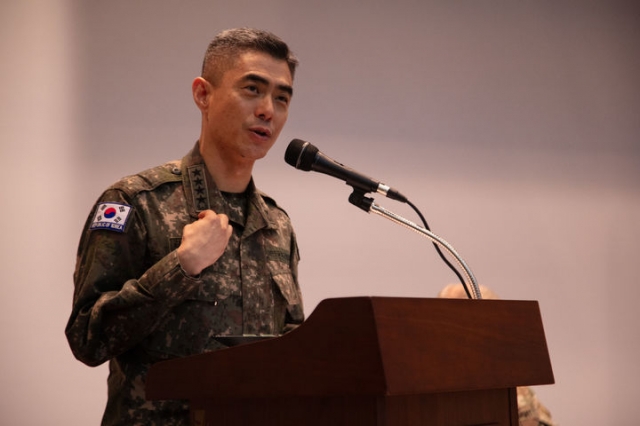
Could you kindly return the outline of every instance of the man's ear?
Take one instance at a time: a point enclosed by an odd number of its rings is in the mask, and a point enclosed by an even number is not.
[[[211,92],[211,86],[204,78],[200,77],[196,77],[193,81],[192,86],[192,92],[194,101],[197,106],[201,111],[205,111],[208,107],[210,101],[209,96]]]

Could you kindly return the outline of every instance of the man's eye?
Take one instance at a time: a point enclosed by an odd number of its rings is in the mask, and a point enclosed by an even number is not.
[[[280,96],[276,97],[276,100],[280,102],[288,105],[290,101],[290,98],[287,96]]]
[[[246,86],[245,89],[253,93],[258,93],[258,87],[254,85],[248,85],[250,86]]]

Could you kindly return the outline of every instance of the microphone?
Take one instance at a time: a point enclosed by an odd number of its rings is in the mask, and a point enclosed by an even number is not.
[[[408,202],[407,198],[398,191],[386,185],[356,171],[332,159],[319,151],[319,149],[310,143],[299,139],[293,139],[287,148],[285,154],[285,159],[286,163],[300,170],[307,171],[311,170],[329,175],[344,181],[355,189],[365,193],[372,192],[376,192],[394,200],[402,202]]]

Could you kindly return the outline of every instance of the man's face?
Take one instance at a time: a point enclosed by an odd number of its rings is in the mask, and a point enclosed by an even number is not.
[[[231,68],[225,71],[216,85],[212,85],[207,101],[209,105],[205,115],[204,134],[204,143],[227,162],[251,162],[264,157],[275,142],[288,117],[288,109],[292,94],[292,77],[286,61],[276,59],[265,53],[249,51],[240,55]]]

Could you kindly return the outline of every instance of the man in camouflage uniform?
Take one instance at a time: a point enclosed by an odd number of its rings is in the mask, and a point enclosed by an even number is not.
[[[549,411],[539,400],[534,392],[530,387],[523,386],[516,388],[517,394],[517,401],[519,421],[519,426],[555,426]],[[445,298],[467,298],[466,292],[461,284],[451,284],[446,286],[438,293],[438,297]],[[483,299],[498,299],[497,294],[485,286],[480,285],[480,291]]]
[[[183,158],[121,180],[104,192],[88,217],[78,249],[73,310],[65,331],[74,356],[92,367],[109,360],[108,399],[102,425],[184,425],[189,423],[188,407],[181,401],[145,401],[145,379],[149,367],[157,361],[215,350],[224,347],[215,337],[224,336],[281,334],[303,322],[302,302],[297,275],[298,253],[294,231],[286,214],[271,198],[256,189],[252,179],[252,168],[255,161],[266,155],[286,122],[297,61],[284,42],[270,33],[248,29],[224,31],[212,41],[205,56],[202,73],[192,84],[193,98],[202,115],[201,135],[193,149]]]
[[[555,424],[552,420],[550,412],[539,400],[536,395],[530,387],[523,386],[521,387],[517,387],[517,398],[519,421],[520,426],[554,426]]]

